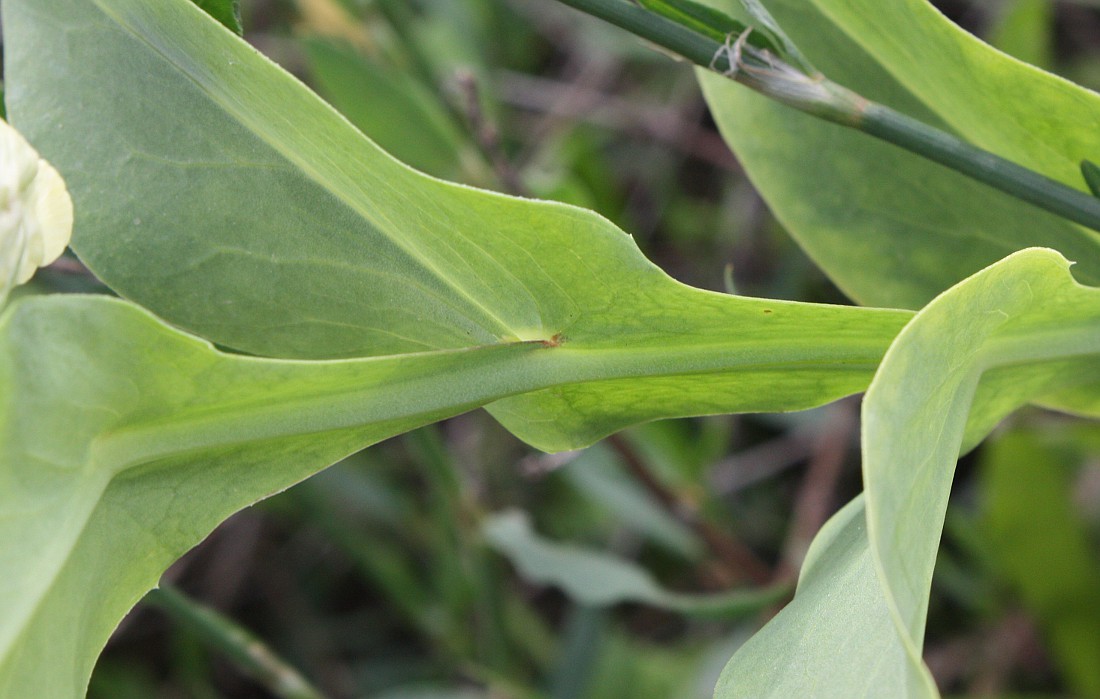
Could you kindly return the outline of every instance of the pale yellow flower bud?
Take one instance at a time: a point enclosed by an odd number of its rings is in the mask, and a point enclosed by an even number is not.
[[[11,287],[29,281],[36,269],[57,259],[69,243],[73,224],[73,206],[63,180],[57,171],[39,155],[16,130],[4,121],[0,121],[0,301],[4,298]]]

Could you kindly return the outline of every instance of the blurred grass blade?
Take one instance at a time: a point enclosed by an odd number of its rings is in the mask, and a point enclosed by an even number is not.
[[[984,552],[1021,598],[1024,606],[1042,627],[1051,651],[1078,696],[1100,696],[1100,635],[1100,565],[1089,539],[1088,525],[1073,502],[1074,468],[1100,451],[1100,437],[1094,427],[1089,434],[1067,429],[1017,431],[997,438],[981,452],[982,517],[979,523],[988,543]]]
[[[601,607],[628,602],[641,603],[690,615],[720,618],[738,618],[757,612],[782,599],[789,591],[786,585],[728,593],[690,594],[671,592],[660,587],[648,573],[634,564],[601,552],[548,541],[535,533],[524,513],[513,511],[495,515],[484,522],[483,530],[490,545],[511,560],[523,577],[532,582],[558,587],[579,604],[592,607]]]
[[[192,0],[196,4],[223,25],[239,36],[243,34],[240,12],[240,0]]]
[[[149,592],[145,599],[146,603],[158,607],[178,623],[192,630],[207,643],[221,651],[239,668],[280,699],[326,699],[302,675],[253,634],[222,614],[191,599],[172,587],[163,585]]]
[[[678,554],[688,560],[698,560],[704,552],[703,543],[691,529],[673,516],[633,478],[629,477],[611,450],[601,443],[589,448],[557,471],[575,488],[579,495],[588,499],[619,521],[645,537],[655,544]]]
[[[1080,165],[1083,178],[1089,189],[1095,196],[1100,197],[1100,166],[1098,166],[1090,160],[1083,160]]]

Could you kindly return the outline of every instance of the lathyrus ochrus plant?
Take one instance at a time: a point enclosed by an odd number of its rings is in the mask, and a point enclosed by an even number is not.
[[[823,268],[858,301],[913,310],[837,307],[745,298],[700,291],[675,282],[646,260],[628,236],[591,211],[471,189],[427,177],[389,157],[313,94],[188,0],[3,0],[8,115],[67,181],[76,208],[72,249],[118,296],[37,296],[9,304],[0,326],[0,697],[82,697],[95,659],[118,621],[172,563],[230,514],[378,440],[482,405],[519,438],[547,451],[580,447],[631,424],[663,417],[810,408],[870,388],[863,409],[864,493],[829,522],[810,551],[794,601],[733,657],[715,696],[935,696],[920,654],[931,576],[955,460],[1014,408],[1037,401],[1086,414],[1100,412],[1100,292],[1072,279],[1066,253],[1087,282],[1098,276],[1097,234],[1063,218],[1090,216],[1076,164],[1098,150],[1092,125],[1100,103],[1094,95],[997,54],[949,25],[919,0],[777,0],[737,20],[761,31],[719,39],[704,30],[717,17],[689,3],[570,2],[607,17],[642,21],[695,47],[700,61],[728,75],[700,75],[722,129],[777,212]],[[890,146],[789,111],[728,82],[813,65],[840,84],[958,136],[1027,166],[1019,190],[1006,194]],[[983,90],[958,89],[962,79],[982,81]]]

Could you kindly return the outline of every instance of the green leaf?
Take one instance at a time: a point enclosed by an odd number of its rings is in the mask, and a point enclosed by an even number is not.
[[[170,329],[136,307],[103,297],[36,297],[13,304],[0,323],[0,570],[0,696],[80,697],[94,660],[113,627],[168,566],[232,512],[288,486],[366,444],[454,412],[469,394],[450,381],[488,356],[479,352],[438,353],[390,360],[362,360],[313,364],[274,361],[219,354],[204,342]],[[490,348],[490,355],[520,357],[533,345]],[[499,380],[488,376],[475,381],[488,388]]]
[[[1077,262],[1076,274],[1085,282],[1100,283],[1100,236],[870,137],[790,111],[721,78],[700,72],[705,92],[723,134],[778,217],[819,265],[854,299],[870,305],[919,308],[944,289],[1014,251],[1037,244],[1055,248]],[[836,82],[1019,163],[1074,186],[1083,187],[1077,165],[1084,158],[1096,158],[1100,145],[1093,127],[1100,97],[996,51],[954,26],[924,0],[767,0],[768,8],[815,65]],[[720,9],[731,9],[738,0],[711,1]]]
[[[197,6],[201,8],[226,27],[239,36],[244,34],[240,14],[240,0],[193,0]]]
[[[866,395],[863,414],[864,473],[870,537],[882,577],[889,588],[898,620],[916,649],[922,642],[930,579],[959,447],[975,441],[977,435],[964,433],[972,401],[984,430],[993,424],[990,414],[1004,414],[1067,385],[1084,385],[1096,390],[1100,381],[1100,290],[1075,283],[1065,258],[1050,250],[1026,250],[1011,256],[945,293],[918,315],[893,343]]]
[[[78,249],[115,286],[171,318],[230,345],[287,357],[375,357],[317,363],[227,356],[119,301],[87,298],[31,299],[15,304],[0,322],[0,491],[0,568],[6,571],[0,596],[0,695],[79,697],[96,655],[116,622],[169,564],[233,511],[289,485],[373,441],[505,397],[493,407],[513,430],[545,448],[579,445],[631,422],[675,413],[806,408],[861,389],[908,313],[741,299],[682,287],[645,260],[630,239],[592,212],[483,193],[426,178],[393,161],[304,88],[186,2],[8,0],[3,6],[13,103],[78,189]],[[58,40],[81,62],[48,68],[34,56]]]
[[[557,586],[578,603],[585,606],[602,607],[627,602],[642,603],[687,614],[727,618],[744,616],[756,612],[782,599],[789,592],[784,585],[761,589],[712,594],[692,594],[671,592],[661,588],[648,572],[629,562],[598,551],[548,541],[534,532],[526,516],[518,510],[495,515],[484,522],[483,530],[489,544],[499,552],[508,557],[525,578],[533,582]]]
[[[435,180],[409,169],[385,154],[298,82],[218,26],[186,0],[6,0],[3,5],[12,113],[66,177],[78,211],[74,247],[89,266],[113,288],[177,325],[224,345],[261,355],[296,358],[372,356],[538,340],[566,347],[591,361],[599,387],[583,381],[514,397],[491,406],[492,413],[521,438],[547,450],[576,448],[633,423],[663,417],[748,410],[776,411],[806,408],[864,388],[886,344],[909,317],[900,311],[864,311],[737,298],[683,287],[646,260],[630,238],[593,212],[558,204],[507,197]],[[62,37],[79,63],[58,66],[38,60],[41,48],[59,40],[58,27],[78,27]]]
[[[258,636],[249,629],[214,608],[189,597],[170,585],[165,585],[150,592],[145,598],[145,604],[159,609],[177,626],[217,651],[241,673],[273,694],[284,699],[325,699],[295,667],[283,659]]]
[[[715,699],[730,699],[735,697],[787,699],[791,697],[838,698],[903,696],[899,690],[905,683],[905,651],[891,619],[882,588],[878,583],[867,540],[865,512],[861,496],[832,517],[815,537],[803,564],[794,600],[737,651],[723,671],[715,689]]]
[[[168,566],[231,513],[284,488],[370,443],[513,394],[589,382],[594,401],[632,374],[652,376],[666,360],[629,347],[595,352],[531,341],[385,357],[314,362],[258,358],[218,352],[206,342],[171,328],[129,303],[105,297],[63,296],[30,297],[12,304],[0,319],[0,571],[0,696],[81,697],[93,661],[115,624]],[[671,391],[695,392],[746,371],[735,347],[705,349],[711,359],[694,369],[680,363],[659,379]],[[808,371],[795,359],[785,380],[767,385],[768,404],[790,389],[793,396],[818,395],[837,366]],[[762,351],[758,360],[782,375],[777,359],[784,351],[775,346]],[[840,309],[854,320],[868,315],[859,309]],[[764,395],[764,385],[751,382],[751,394]],[[748,403],[750,397],[730,395],[730,401]]]
[[[832,519],[815,540],[794,601],[732,659],[723,676],[716,697],[767,696],[936,696],[935,686],[920,660],[930,584],[957,456],[964,444],[972,444],[1001,416],[1029,401],[1071,384],[1100,388],[1100,289],[1084,287],[1072,280],[1066,260],[1054,251],[1032,249],[1017,253],[946,291],[918,314],[892,344],[865,398],[862,423],[865,495]]]

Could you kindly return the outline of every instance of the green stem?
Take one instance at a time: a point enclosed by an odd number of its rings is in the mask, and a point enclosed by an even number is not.
[[[324,695],[314,688],[292,667],[252,634],[217,612],[189,598],[170,586],[163,585],[147,593],[146,601],[160,609],[177,622],[189,628],[205,641],[222,652],[244,672],[280,699],[325,699]]]
[[[700,66],[709,67],[712,60],[723,44],[697,33],[671,20],[644,9],[625,0],[558,0],[563,3],[590,15],[595,16],[675,53]]]
[[[972,145],[958,138],[884,106],[870,101],[818,75],[807,75],[756,49],[746,46],[740,62],[733,60],[735,51],[709,37],[697,33],[665,17],[648,11],[625,0],[558,0],[564,4],[609,22],[683,57],[700,66],[722,74],[787,105],[809,114],[868,134],[947,167],[1019,199],[1096,231],[1100,231],[1100,199]]]
[[[946,133],[882,105],[870,103],[865,106],[858,129],[994,187],[1007,194],[1096,231],[1100,231],[1100,199],[1096,198],[994,154],[976,147]]]

